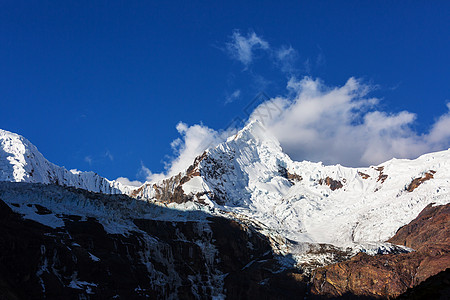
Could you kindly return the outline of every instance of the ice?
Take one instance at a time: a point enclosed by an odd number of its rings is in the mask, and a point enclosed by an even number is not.
[[[179,204],[157,202],[153,185],[161,182],[147,183],[140,187],[132,187],[108,180],[92,172],[69,171],[48,162],[30,142],[18,135],[0,129],[0,181],[7,181],[65,185],[108,194],[122,194],[132,195],[133,191],[140,190],[141,199],[133,202],[109,204],[76,197],[62,190],[55,190],[54,186],[42,186],[38,192],[29,187],[19,193],[20,187],[0,186],[0,198],[9,203],[11,208],[27,218],[55,228],[63,224],[58,215],[67,212],[84,217],[97,217],[108,233],[125,233],[136,228],[129,220],[133,217],[178,221],[189,220],[199,220],[210,214],[233,218],[258,228],[266,235],[279,240],[288,239],[296,243],[323,243],[370,253],[389,248],[384,242],[394,235],[398,228],[410,222],[430,203],[445,204],[450,203],[450,150],[427,154],[413,160],[393,159],[379,165],[362,168],[350,168],[339,165],[326,166],[319,162],[293,161],[283,151],[278,141],[266,131],[260,122],[253,121],[225,142],[207,151],[205,156],[198,166],[201,176],[194,176],[181,186],[185,194],[193,196],[191,201]],[[430,180],[424,182],[410,193],[407,188],[413,179],[422,177],[429,171],[435,172]],[[27,204],[40,204],[50,209],[52,213],[44,215],[38,214],[35,206],[28,207]],[[282,251],[294,251],[287,242]],[[149,209],[146,200],[154,204]],[[197,200],[197,194],[202,196],[202,201]],[[335,183],[333,190],[331,182]]]

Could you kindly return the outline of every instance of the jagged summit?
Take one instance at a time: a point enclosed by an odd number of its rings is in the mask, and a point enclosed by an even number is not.
[[[238,140],[247,142],[251,142],[255,144],[273,144],[273,146],[279,148],[281,151],[281,147],[279,141],[268,131],[260,120],[255,119],[251,121],[243,128],[234,135],[228,138],[227,142],[235,141]]]

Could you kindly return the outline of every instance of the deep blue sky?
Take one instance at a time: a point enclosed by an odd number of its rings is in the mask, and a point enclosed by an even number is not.
[[[253,2],[229,1],[220,4],[209,1],[10,1],[0,1],[0,128],[21,134],[37,146],[48,160],[71,169],[92,170],[111,179],[121,176],[135,178],[142,163],[155,172],[163,171],[165,156],[171,154],[170,142],[178,137],[175,127],[180,120],[190,125],[201,122],[215,129],[224,128],[236,116],[244,116],[243,109],[260,90],[274,96],[286,93],[287,76],[274,67],[263,54],[247,71],[239,61],[231,59],[224,47],[236,29],[244,35],[253,31],[275,47],[292,46],[298,53],[296,77],[307,75],[321,78],[327,85],[343,85],[351,75],[378,86],[373,95],[383,99],[381,105],[389,112],[405,110],[418,114],[417,130],[424,133],[433,121],[446,110],[445,103],[450,100],[450,1],[272,1],[257,1]],[[237,89],[241,90],[240,99],[225,105],[226,98]],[[265,86],[258,84],[257,76],[271,83]]]

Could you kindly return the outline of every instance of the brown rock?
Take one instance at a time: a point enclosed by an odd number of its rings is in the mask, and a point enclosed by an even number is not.
[[[401,299],[410,300],[420,300],[427,299],[440,300],[444,300],[449,299],[450,291],[450,268],[445,269],[447,270],[441,272],[436,275],[432,276],[423,282],[413,288],[409,289],[404,293],[396,299],[401,300]]]
[[[388,242],[409,247],[418,251],[425,250],[432,245],[437,245],[441,247],[446,245],[450,245],[450,205],[434,206],[430,204],[410,223],[400,228],[395,235],[395,236],[388,240]]]
[[[413,191],[424,182],[433,178],[435,177],[433,176],[436,172],[432,170],[428,171],[430,172],[425,173],[425,174],[423,177],[415,178],[409,185],[406,190],[409,192],[411,192]]]
[[[164,180],[158,184],[153,184],[153,188],[155,191],[155,197],[158,201],[168,203],[182,203],[194,200],[193,195],[186,195],[182,187],[183,184],[187,182],[194,177],[201,175],[199,169],[199,165],[201,161],[207,157],[207,153],[205,152],[194,159],[194,163],[188,167],[185,176],[180,173]],[[140,187],[131,193],[131,197],[137,198],[141,196],[148,184],[147,184]]]
[[[389,242],[414,248],[416,251],[410,253],[381,255],[371,256],[361,253],[347,261],[317,269],[311,280],[311,293],[316,296],[337,297],[348,295],[363,296],[379,298],[394,298],[405,292],[409,288],[416,286],[428,278],[450,267],[450,204],[443,206],[427,206],[414,221],[399,229],[397,233]]]
[[[383,175],[384,166],[381,166],[374,169],[379,172],[379,175],[377,179],[377,182],[381,181],[381,183],[385,183],[384,182],[388,177],[388,175],[384,174]]]
[[[370,174],[369,176],[368,174],[358,171],[358,175],[360,175],[363,179],[367,179],[370,178]]]
[[[319,180],[319,184],[323,185],[324,184],[329,186],[332,191],[339,189],[343,187],[343,185],[340,181],[332,179],[333,178],[327,177],[325,179],[321,179]]]

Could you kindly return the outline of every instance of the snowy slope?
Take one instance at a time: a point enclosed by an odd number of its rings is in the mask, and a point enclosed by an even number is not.
[[[385,241],[395,234],[397,229],[413,220],[428,203],[445,204],[450,202],[450,150],[425,155],[415,160],[402,160],[394,159],[377,166],[365,168],[349,168],[338,165],[325,167],[322,163],[302,162],[294,162],[283,152],[277,140],[269,134],[259,122],[252,122],[237,134],[215,148],[209,150],[198,166],[202,177],[195,177],[182,185],[184,191],[193,195],[203,191],[211,193],[203,195],[213,202],[212,209],[229,212],[265,225],[268,230],[297,242],[327,243],[340,246],[373,245]],[[407,190],[413,179],[431,177],[423,181],[412,191]]]
[[[397,229],[413,220],[428,203],[445,204],[450,202],[450,150],[424,155],[414,160],[402,160],[394,159],[379,165],[365,168],[349,168],[338,165],[325,166],[321,163],[292,161],[283,151],[279,143],[258,121],[254,121],[223,143],[199,156],[190,168],[176,176],[157,182],[147,183],[138,188],[128,187],[89,172],[75,174],[48,162],[31,143],[18,135],[0,130],[0,181],[53,183],[81,188],[102,193],[124,193],[140,199],[162,203],[181,210],[200,210],[240,220],[258,227],[267,235],[277,239],[287,238],[292,241],[290,251],[295,253],[295,243],[323,243],[356,249],[376,249],[385,241],[394,235]]]
[[[115,181],[110,181],[93,172],[87,172],[69,171],[62,167],[57,166],[49,162],[37,149],[37,148],[26,139],[19,135],[0,129],[0,181],[22,182],[52,184],[71,186],[84,189],[95,192],[100,192],[110,194],[127,193],[131,192],[132,188]]]

